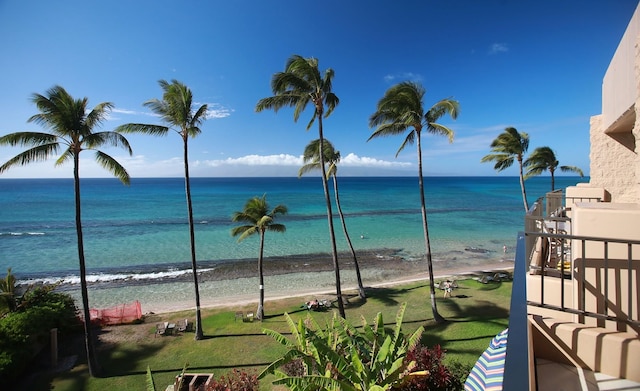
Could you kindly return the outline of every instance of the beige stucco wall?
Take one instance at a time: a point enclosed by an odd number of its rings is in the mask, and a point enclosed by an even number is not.
[[[590,142],[591,146],[590,153],[590,183],[592,187],[604,188],[610,193],[612,202],[634,203],[640,201],[638,194],[640,167],[640,162],[636,150],[631,150],[619,142],[619,138],[631,138],[632,134],[616,134],[615,138],[605,133],[601,126],[602,115],[591,117]],[[638,135],[638,123],[633,131],[636,139]],[[638,144],[637,140],[634,144]]]
[[[627,113],[628,117],[635,110],[635,122],[632,128],[624,131],[610,132],[605,133],[605,126],[611,125],[609,119],[604,124],[604,115],[593,116],[590,121],[590,185],[596,187],[602,187],[610,193],[612,202],[629,203],[640,203],[640,69],[640,36],[636,36],[633,53],[635,53],[633,70],[634,74],[635,102]],[[611,89],[610,85],[603,88]],[[639,17],[637,12],[633,17]],[[607,98],[604,93],[603,99]]]

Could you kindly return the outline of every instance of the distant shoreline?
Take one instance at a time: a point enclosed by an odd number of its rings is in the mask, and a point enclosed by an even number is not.
[[[105,283],[93,283],[89,285],[90,308],[105,308],[138,300],[141,304],[143,313],[164,313],[195,309],[194,291],[192,274],[188,273],[177,279],[149,280],[141,281],[127,280]],[[331,254],[315,254],[271,258],[264,261],[265,291],[265,301],[290,297],[301,297],[302,302],[320,295],[335,296],[335,277]],[[243,307],[257,304],[258,293],[257,260],[224,261],[216,269],[199,273],[199,289],[202,308],[225,307]],[[381,249],[376,251],[358,251],[357,255],[364,287],[372,287],[394,285],[407,282],[428,280],[427,262],[422,259],[408,260],[400,256],[398,250]],[[442,262],[434,261],[434,275],[437,280],[447,276],[471,274],[485,270],[513,269],[513,259],[478,261],[473,252],[468,252],[465,256],[452,261]],[[351,253],[340,253],[340,260],[342,291],[357,290],[357,281]],[[79,286],[65,286],[62,290],[74,297],[80,307]]]

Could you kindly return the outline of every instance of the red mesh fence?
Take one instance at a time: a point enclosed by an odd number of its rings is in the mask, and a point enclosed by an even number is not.
[[[113,325],[131,323],[142,318],[141,306],[139,301],[135,301],[132,303],[124,304],[104,309],[90,309],[90,319],[92,323],[98,323],[102,325]]]

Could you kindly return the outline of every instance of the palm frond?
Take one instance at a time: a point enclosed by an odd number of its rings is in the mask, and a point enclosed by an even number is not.
[[[122,133],[139,133],[151,135],[156,136],[164,136],[168,134],[169,128],[165,126],[157,125],[146,124],[132,123],[121,125],[114,129],[115,132]]]
[[[417,133],[418,132],[411,132],[409,133],[408,133],[405,139],[397,151],[395,156],[397,157],[407,145],[410,145],[414,143]]]
[[[90,113],[86,115],[85,123],[88,129],[92,129],[102,124],[107,117],[108,113],[115,107],[113,103],[109,102],[102,102],[94,107]]]
[[[320,163],[318,162],[314,162],[312,163],[306,164],[301,167],[298,172],[298,176],[299,178],[305,174],[312,171],[319,170],[320,170]]]
[[[83,138],[83,143],[90,149],[94,149],[100,147],[104,145],[108,145],[121,148],[126,150],[132,156],[132,149],[127,139],[121,134],[117,132],[113,131],[107,131],[103,132],[92,133]]]
[[[577,173],[580,177],[584,177],[584,173],[583,172],[579,167],[575,166],[560,166],[559,169],[563,172],[570,172]]]
[[[29,164],[33,162],[44,161],[56,154],[59,149],[59,143],[46,144],[38,145],[20,153],[9,160],[0,166],[0,173],[1,173],[12,167],[17,165],[22,166]]]
[[[97,150],[95,154],[96,161],[104,168],[110,172],[116,177],[124,184],[129,185],[130,183],[130,178],[128,173],[126,170],[119,162],[109,155],[101,151]]]
[[[74,152],[71,148],[67,148],[58,158],[55,163],[55,166],[59,166],[65,163],[70,160],[72,160],[74,156]]]
[[[35,146],[48,144],[52,144],[59,140],[59,136],[52,134],[45,133],[39,132],[17,132],[9,134],[0,137],[0,145],[17,146]]]
[[[430,123],[427,129],[429,133],[437,135],[446,136],[448,139],[449,143],[452,143],[454,138],[454,131],[448,127],[440,124],[434,123]]]

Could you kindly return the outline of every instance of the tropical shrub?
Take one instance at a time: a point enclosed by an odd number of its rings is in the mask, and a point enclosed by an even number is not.
[[[405,377],[414,370],[416,362],[406,359],[407,352],[414,348],[419,341],[423,331],[422,326],[407,338],[402,332],[401,327],[406,304],[403,304],[398,312],[394,329],[385,329],[382,314],[378,313],[371,326],[363,319],[362,332],[344,319],[335,315],[322,330],[311,316],[296,323],[285,313],[286,319],[293,337],[292,342],[281,334],[271,330],[264,330],[264,332],[289,349],[284,356],[271,363],[258,377],[262,378],[269,373],[274,373],[278,378],[273,384],[285,385],[293,390],[388,390],[402,383]],[[300,361],[303,369],[301,372],[299,364],[291,364]],[[283,368],[286,363],[290,365]]]
[[[208,385],[203,384],[196,387],[195,391],[255,391],[259,389],[259,385],[257,375],[234,369],[226,375],[222,375],[219,379],[215,379]],[[150,368],[147,366],[146,379],[146,391],[156,391],[156,387]],[[174,387],[178,390],[182,390],[188,388],[188,384],[182,382],[185,377],[188,366],[186,363],[180,375],[178,383]]]
[[[212,383],[204,391],[253,391],[259,389],[258,376],[255,374],[246,373],[246,372],[235,369],[226,375],[221,376],[220,379],[214,379]]]
[[[463,365],[457,362],[453,362],[448,367],[444,365],[445,351],[439,344],[430,349],[424,346],[417,346],[407,353],[406,360],[415,361],[415,370],[420,371],[425,371],[429,374],[426,376],[413,377],[402,385],[399,389],[411,391],[452,391],[463,390],[466,377],[471,368],[467,368]]]
[[[0,382],[19,375],[28,366],[29,362],[48,341],[49,332],[52,328],[56,328],[63,334],[71,331],[80,325],[74,300],[69,295],[53,292],[51,287],[38,287],[27,292],[21,299],[21,303],[14,312],[11,312],[0,318]]]

